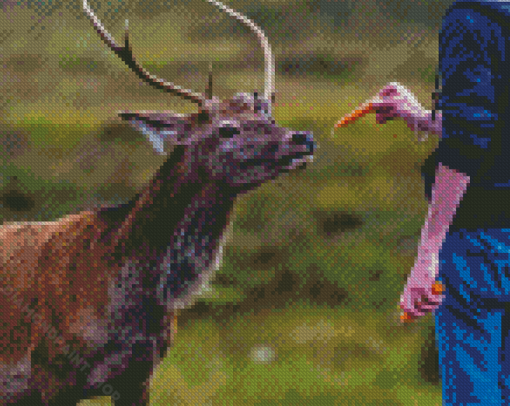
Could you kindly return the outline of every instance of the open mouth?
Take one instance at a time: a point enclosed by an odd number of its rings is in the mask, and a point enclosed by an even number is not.
[[[292,158],[288,157],[284,159],[289,163],[282,168],[286,171],[288,171],[298,169],[302,169],[306,168],[307,163],[309,163],[313,162],[313,155],[301,155],[301,154],[296,157]]]

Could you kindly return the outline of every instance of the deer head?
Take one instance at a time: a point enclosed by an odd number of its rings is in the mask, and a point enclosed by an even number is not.
[[[265,89],[263,95],[242,93],[236,94],[231,100],[221,101],[212,95],[212,75],[206,93],[202,94],[183,89],[150,74],[136,62],[130,46],[127,19],[125,31],[124,46],[119,46],[105,29],[84,0],[84,9],[102,39],[126,64],[135,73],[145,82],[156,88],[182,97],[199,105],[198,114],[181,115],[170,112],[130,111],[118,113],[121,118],[130,122],[133,127],[145,135],[159,154],[167,154],[170,145],[186,147],[187,160],[190,164],[189,171],[196,176],[200,171],[201,181],[214,181],[221,182],[240,193],[252,189],[284,172],[303,166],[312,159],[314,146],[312,134],[305,132],[297,132],[278,126],[272,116],[271,110],[274,97],[274,60],[268,40],[260,28],[247,18],[217,1],[207,0],[238,20],[255,32],[264,51],[265,59]]]

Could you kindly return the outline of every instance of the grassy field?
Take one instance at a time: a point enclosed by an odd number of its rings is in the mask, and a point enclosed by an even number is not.
[[[438,25],[446,4],[430,0],[426,11],[437,9],[436,24],[419,22],[415,8],[400,16],[392,1],[343,2],[337,9],[323,1],[261,1],[255,6],[244,0],[229,3],[261,23],[273,45],[277,62],[275,119],[280,125],[313,132],[319,146],[313,163],[303,172],[287,174],[238,200],[224,262],[209,291],[181,315],[175,346],[155,374],[151,389],[152,405],[283,405],[287,404],[334,405],[441,405],[441,393],[433,335],[433,319],[429,316],[413,326],[400,326],[396,306],[414,257],[426,210],[419,167],[439,142],[435,136],[420,144],[401,120],[378,126],[372,114],[346,129],[333,130],[335,122],[392,80],[410,87],[425,107],[430,108],[437,54]],[[0,156],[3,170],[0,175],[0,221],[51,220],[94,204],[127,202],[164,161],[155,155],[146,141],[116,118],[116,111],[130,109],[192,111],[195,107],[143,85],[108,51],[76,8],[57,7],[35,24],[32,15],[42,15],[33,2],[26,9],[6,4],[0,17],[2,56],[0,107]],[[121,40],[123,18],[130,18],[131,41],[135,55],[151,71],[182,86],[200,91],[205,86],[209,61],[213,61],[214,92],[222,98],[263,87],[262,55],[250,33],[216,13],[212,6],[196,0],[150,10],[148,2],[126,2],[132,8],[103,4],[97,13],[116,39]],[[108,397],[82,402],[83,405],[110,404]]]

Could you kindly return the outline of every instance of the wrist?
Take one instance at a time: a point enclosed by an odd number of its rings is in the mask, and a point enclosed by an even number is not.
[[[432,111],[428,110],[420,110],[417,112],[409,108],[405,112],[401,114],[406,122],[409,129],[416,132],[424,133],[425,135],[419,134],[418,139],[419,141],[423,141],[427,139],[427,134],[431,133],[441,136],[442,132],[442,119],[441,114],[436,113],[435,120],[432,120]]]
[[[433,243],[435,244],[423,244],[418,247],[417,258],[417,262],[421,262],[430,261],[438,256],[441,248],[441,244]]]
[[[439,252],[431,252],[427,254],[418,255],[412,272],[414,273],[415,277],[419,277],[420,279],[433,280],[437,278],[437,276],[439,265],[438,259],[439,257]]]

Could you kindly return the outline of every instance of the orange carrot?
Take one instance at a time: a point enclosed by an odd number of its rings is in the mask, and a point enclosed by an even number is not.
[[[400,315],[400,320],[404,323],[409,323],[413,321],[414,319],[414,318],[410,313],[406,312],[404,312],[404,313]]]
[[[435,295],[441,295],[444,291],[445,289],[443,284],[439,281],[435,281],[432,287],[432,293]]]
[[[355,110],[351,113],[345,116],[334,126],[337,128],[342,127],[346,127],[347,125],[352,123],[358,119],[364,116],[368,113],[373,110],[373,106],[372,103],[363,103],[359,108]]]

